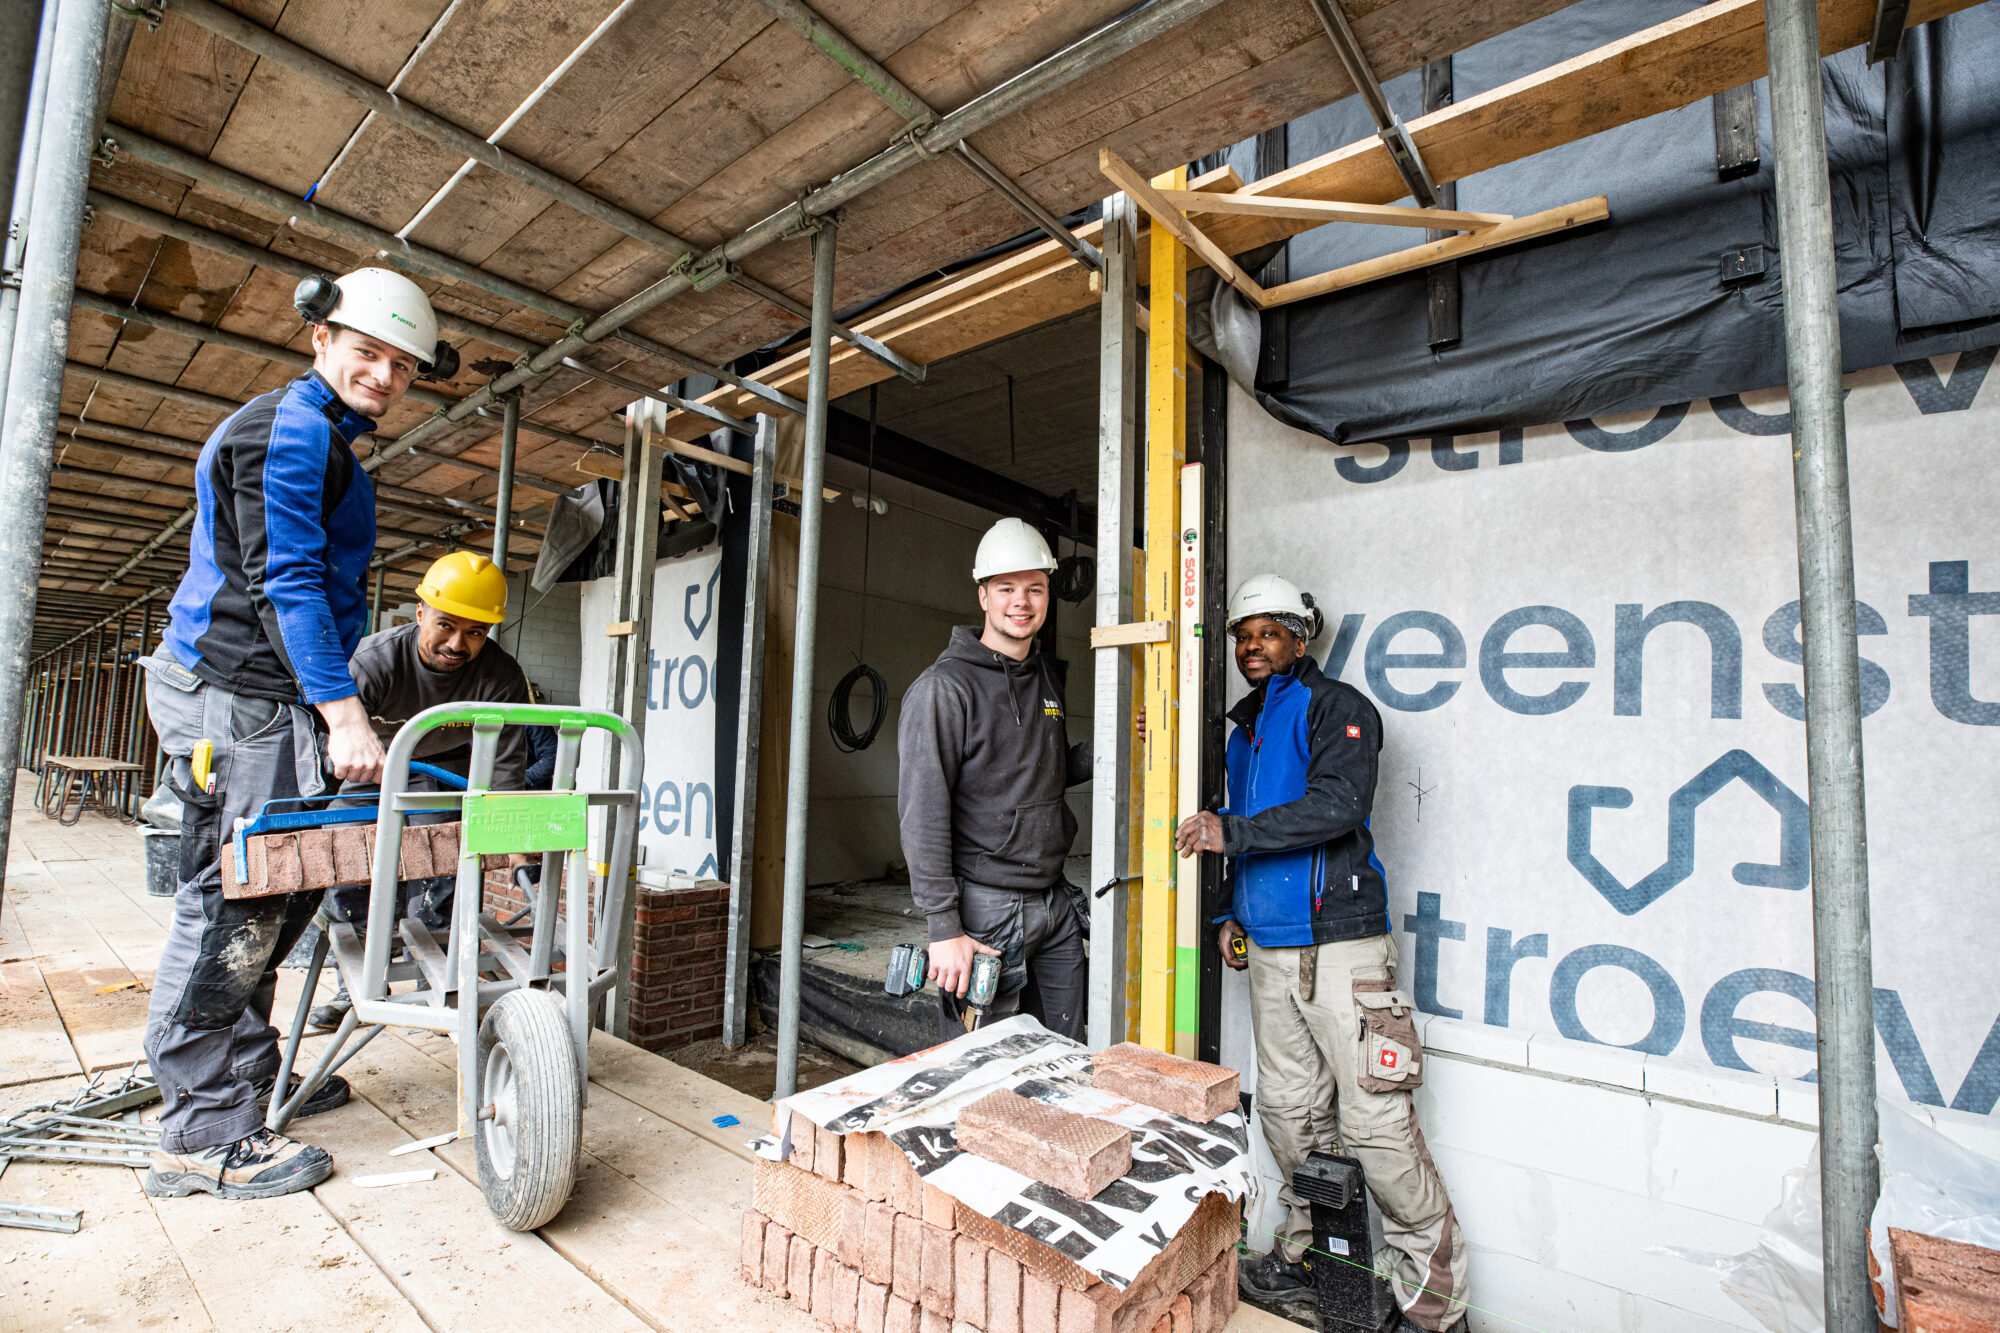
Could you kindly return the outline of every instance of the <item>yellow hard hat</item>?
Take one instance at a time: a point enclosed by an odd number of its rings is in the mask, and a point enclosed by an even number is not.
[[[497,624],[505,620],[508,592],[505,574],[486,557],[471,552],[459,551],[445,555],[434,562],[417,588],[417,594],[428,606],[450,615]]]

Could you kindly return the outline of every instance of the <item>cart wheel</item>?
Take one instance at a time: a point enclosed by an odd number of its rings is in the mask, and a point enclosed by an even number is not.
[[[477,1045],[481,1115],[474,1133],[480,1184],[490,1210],[504,1226],[517,1231],[530,1231],[551,1220],[567,1201],[580,1158],[581,1091],[574,1048],[563,1010],[548,992],[523,989],[504,994],[492,1006],[480,1026]]]

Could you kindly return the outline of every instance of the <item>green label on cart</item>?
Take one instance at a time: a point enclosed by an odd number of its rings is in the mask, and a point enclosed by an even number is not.
[[[560,851],[585,848],[587,837],[587,796],[576,792],[489,792],[467,794],[463,800],[463,823],[466,852],[476,855]]]

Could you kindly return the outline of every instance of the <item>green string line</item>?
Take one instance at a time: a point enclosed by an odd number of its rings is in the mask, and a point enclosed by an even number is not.
[[[1466,1311],[1472,1311],[1538,1333],[1550,1333],[1539,1326],[1471,1303],[1463,1299],[1419,1285],[1416,1290],[1435,1296]],[[1377,1274],[1373,1262],[1361,1263],[1349,1258],[1305,1244],[1304,1250],[1368,1272],[1372,1275]],[[1246,1227],[1247,1232],[1277,1241],[1277,1234]],[[1239,1249],[1244,1248],[1239,1241]]]

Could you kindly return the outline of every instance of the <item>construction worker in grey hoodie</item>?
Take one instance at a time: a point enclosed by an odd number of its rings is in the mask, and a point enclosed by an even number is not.
[[[996,523],[980,542],[973,568],[984,624],[955,627],[943,655],[913,683],[903,698],[899,728],[898,808],[902,841],[916,907],[927,917],[931,978],[939,985],[941,1034],[946,1040],[967,1031],[964,999],[975,954],[1000,956],[999,992],[984,1013],[990,1020],[1027,1012],[1052,1031],[1077,1039],[1083,1035],[1086,967],[1081,912],[1061,870],[1077,829],[1064,790],[1091,777],[1091,746],[1067,740],[1062,683],[1034,641],[1048,615],[1053,555],[1041,535],[1019,518]]]

